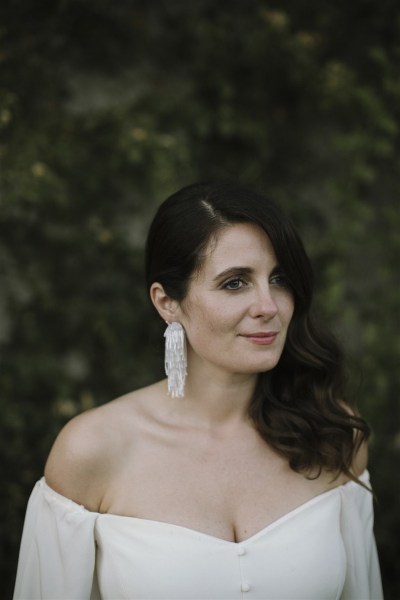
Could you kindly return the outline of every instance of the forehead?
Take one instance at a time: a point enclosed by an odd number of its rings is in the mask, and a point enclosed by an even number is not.
[[[212,275],[232,266],[249,267],[255,267],[255,263],[270,264],[276,264],[276,256],[271,241],[263,229],[257,225],[252,223],[240,223],[228,225],[219,230],[217,234],[209,243],[206,249],[204,258],[199,270],[198,275]]]

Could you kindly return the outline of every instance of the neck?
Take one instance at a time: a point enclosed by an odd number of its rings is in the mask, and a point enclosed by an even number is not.
[[[211,429],[215,427],[248,421],[248,408],[257,380],[257,374],[231,374],[207,367],[197,366],[197,369],[188,367],[188,374],[185,385],[185,398],[177,398],[174,402],[174,412],[180,415],[195,426]]]

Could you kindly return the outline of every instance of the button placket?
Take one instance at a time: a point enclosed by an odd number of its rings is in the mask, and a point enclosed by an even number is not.
[[[245,593],[250,591],[251,587],[250,583],[244,578],[243,577],[244,574],[243,569],[245,563],[242,562],[243,557],[247,554],[247,550],[245,546],[241,545],[237,547],[237,555],[239,558],[240,573],[241,579],[241,590],[244,594]]]

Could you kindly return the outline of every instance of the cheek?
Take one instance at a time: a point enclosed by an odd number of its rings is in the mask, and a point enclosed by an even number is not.
[[[188,333],[191,332],[197,336],[205,336],[211,333],[219,333],[232,328],[232,323],[235,319],[232,318],[231,311],[228,310],[224,303],[208,303],[191,301],[185,308],[186,316],[186,321]],[[228,318],[227,314],[231,315]]]
[[[285,313],[285,326],[286,332],[285,337],[287,338],[288,333],[290,328],[293,321],[294,309],[294,302],[292,301],[289,305],[288,303],[287,309]]]
[[[203,307],[196,312],[196,318],[195,323],[192,319],[192,324],[199,333],[217,333],[222,331],[226,326],[226,315],[224,315],[224,311],[220,309],[216,310],[204,309]]]
[[[293,297],[288,295],[286,298],[282,299],[282,302],[280,306],[280,312],[284,320],[289,324],[293,316],[294,312],[294,301]]]
[[[292,319],[294,312],[294,303],[292,300],[290,304],[288,307],[287,316],[288,321],[289,323]]]
[[[207,324],[209,330],[213,332],[232,334],[237,329],[239,324],[245,316],[246,311],[238,301],[233,301],[229,298],[215,303],[209,304],[204,311],[204,319]]]

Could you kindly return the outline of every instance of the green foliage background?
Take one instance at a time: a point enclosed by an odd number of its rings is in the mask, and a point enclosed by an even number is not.
[[[142,274],[142,251],[147,225],[157,205],[170,193],[188,183],[210,177],[236,178],[267,193],[287,209],[302,233],[317,270],[319,310],[345,344],[349,357],[353,394],[373,429],[370,464],[376,495],[376,531],[387,598],[399,598],[400,533],[398,459],[400,451],[399,390],[400,340],[395,316],[399,309],[400,192],[400,8],[396,0],[275,0],[192,0],[151,1],[147,0],[6,0],[0,7],[0,116],[1,138],[0,255],[0,395],[2,476],[0,521],[2,598],[11,596],[26,501],[59,428],[74,414],[152,381],[161,375],[162,355],[161,328],[150,310]]]

